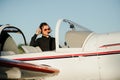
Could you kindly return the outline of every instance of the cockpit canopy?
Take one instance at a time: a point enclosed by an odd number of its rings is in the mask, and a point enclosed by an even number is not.
[[[19,53],[18,47],[16,43],[11,36],[10,33],[17,33],[22,34],[24,41],[25,46],[27,44],[26,41],[25,37],[21,30],[16,27],[12,26],[8,24],[6,25],[1,25],[0,30],[0,52],[11,51],[13,51],[15,53]]]
[[[70,48],[81,48],[83,45],[85,41],[88,36],[89,35],[93,32],[92,31],[84,27],[73,22],[69,20],[64,19],[62,20],[61,20],[58,26],[59,30],[58,33],[59,31],[58,35],[59,33],[59,42],[61,48],[62,46],[62,48],[64,47],[67,48],[65,47]]]

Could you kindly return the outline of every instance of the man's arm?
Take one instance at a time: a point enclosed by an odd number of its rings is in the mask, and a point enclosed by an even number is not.
[[[41,33],[41,29],[39,27],[36,31],[36,32],[33,37],[32,37],[30,42],[30,46],[32,46],[36,47],[38,45],[36,41],[37,36]]]
[[[30,46],[32,46],[36,47],[36,41],[37,35],[35,33],[34,35],[31,39],[30,44]]]

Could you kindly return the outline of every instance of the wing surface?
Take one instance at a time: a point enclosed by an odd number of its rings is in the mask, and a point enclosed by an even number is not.
[[[54,76],[58,74],[59,72],[59,70],[51,67],[47,65],[37,65],[23,62],[23,61],[14,60],[2,58],[0,58],[0,79],[29,79],[27,78],[32,79],[39,78],[43,78],[51,76]]]

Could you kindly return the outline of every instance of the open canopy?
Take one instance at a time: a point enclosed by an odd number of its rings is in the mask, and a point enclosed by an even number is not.
[[[22,34],[24,40],[25,46],[27,44],[26,41],[26,39],[22,31],[18,28],[9,24],[5,24],[7,25],[1,25],[0,28],[0,35],[3,33],[18,33]]]

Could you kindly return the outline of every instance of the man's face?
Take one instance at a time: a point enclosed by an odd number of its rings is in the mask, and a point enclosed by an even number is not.
[[[42,33],[44,36],[48,36],[50,32],[50,27],[47,25],[46,25],[42,27]]]

